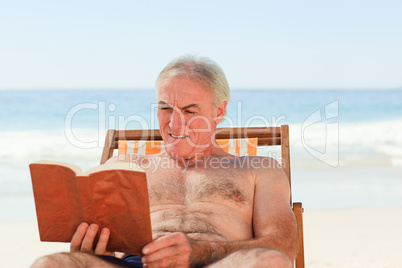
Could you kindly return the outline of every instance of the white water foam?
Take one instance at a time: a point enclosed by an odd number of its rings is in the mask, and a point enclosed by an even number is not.
[[[293,168],[320,168],[328,166],[320,156],[326,155],[335,159],[339,158],[339,166],[402,166],[402,120],[395,121],[351,124],[353,123],[340,123],[339,128],[339,135],[325,133],[325,125],[318,125],[303,133],[306,141],[302,142],[302,125],[290,125],[291,160]],[[78,129],[73,131],[77,142],[99,142],[95,148],[88,149],[78,148],[66,136],[63,130],[43,131],[0,131],[0,180],[0,194],[23,192],[30,192],[29,163],[44,159],[69,162],[76,164],[85,169],[98,165],[101,157],[104,141],[104,133],[99,134],[97,129]],[[310,153],[313,149],[323,154],[314,156]],[[275,148],[273,154],[278,153],[278,148]]]
[[[317,163],[328,157],[334,159],[339,158],[339,165],[344,166],[386,165],[397,166],[402,166],[402,127],[402,120],[395,120],[391,121],[374,122],[358,123],[339,123],[338,127],[329,127],[324,124],[319,124],[306,130],[302,136],[303,125],[290,125],[290,140],[293,159],[293,166],[307,166],[321,165]],[[319,152],[317,153],[313,156],[314,151]],[[319,159],[321,155],[323,159]]]
[[[93,166],[99,165],[102,152],[102,148],[98,146],[92,149],[86,149],[78,148],[71,143],[66,137],[63,130],[45,131],[0,131],[0,169],[0,195],[15,194],[30,194],[32,190],[30,181],[29,164],[41,160],[52,160],[68,162],[76,164],[80,166],[85,170]],[[76,138],[82,141],[93,141],[97,139],[99,131],[91,129],[82,129],[74,131]],[[101,144],[105,143],[102,140]]]

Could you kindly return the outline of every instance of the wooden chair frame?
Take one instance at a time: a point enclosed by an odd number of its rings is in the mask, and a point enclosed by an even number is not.
[[[258,138],[258,146],[265,146],[280,145],[281,147],[282,166],[289,181],[291,187],[290,157],[289,140],[289,129],[288,125],[283,125],[279,127],[258,127],[236,128],[218,128],[216,132],[216,139],[229,139],[252,138]],[[107,160],[113,156],[113,152],[117,147],[118,140],[163,140],[158,129],[144,130],[118,130],[110,129],[107,133],[105,144],[100,164],[104,164]],[[303,227],[303,212],[302,203],[298,202],[292,203],[292,197],[290,197],[290,204],[292,207],[297,220],[298,230],[298,253],[295,262],[295,268],[304,268],[304,250]]]

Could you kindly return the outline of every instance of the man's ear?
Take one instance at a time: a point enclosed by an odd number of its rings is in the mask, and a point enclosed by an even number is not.
[[[215,119],[216,124],[218,124],[222,121],[224,116],[225,116],[225,113],[227,105],[227,101],[224,101],[218,106],[216,114]]]

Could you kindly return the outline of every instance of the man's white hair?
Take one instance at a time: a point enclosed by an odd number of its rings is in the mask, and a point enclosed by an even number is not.
[[[214,106],[217,107],[224,101],[230,102],[230,89],[225,75],[222,69],[212,60],[206,57],[198,57],[191,55],[184,55],[173,60],[162,70],[157,79],[155,85],[158,95],[159,88],[164,81],[173,78],[184,78],[202,85],[211,91],[214,97]]]

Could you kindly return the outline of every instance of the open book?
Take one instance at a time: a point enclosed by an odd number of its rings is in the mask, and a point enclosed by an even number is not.
[[[94,245],[96,245],[101,228],[106,227],[111,230],[107,251],[117,251],[142,256],[141,250],[143,246],[152,241],[148,193],[146,176],[145,172],[133,163],[114,163],[97,166],[83,173],[78,166],[67,163],[42,160],[29,165],[31,174],[39,231],[41,241],[70,242],[73,235],[81,222],[94,223],[98,224],[99,230]]]

